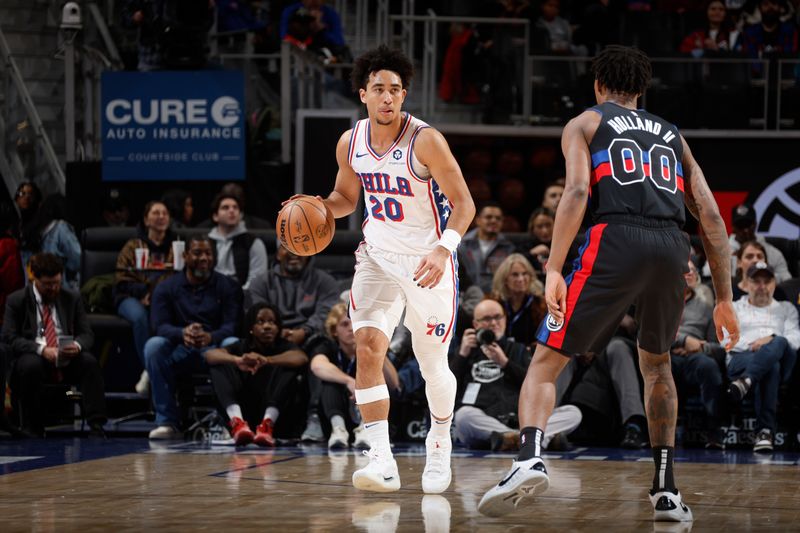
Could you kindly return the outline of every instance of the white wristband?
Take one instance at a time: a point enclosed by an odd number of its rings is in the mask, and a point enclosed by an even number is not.
[[[456,250],[460,243],[462,238],[460,234],[456,231],[452,229],[446,229],[442,234],[437,244],[443,247],[452,253]]]

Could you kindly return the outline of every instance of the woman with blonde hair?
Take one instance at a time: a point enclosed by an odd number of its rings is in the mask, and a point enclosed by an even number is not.
[[[505,309],[507,319],[506,336],[526,345],[530,345],[535,342],[536,332],[546,312],[546,307],[543,295],[543,287],[530,263],[522,254],[515,253],[510,255],[500,264],[493,277],[492,292],[492,297],[498,300]]]

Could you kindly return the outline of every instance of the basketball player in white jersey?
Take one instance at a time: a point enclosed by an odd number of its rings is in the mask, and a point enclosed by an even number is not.
[[[391,337],[405,308],[405,324],[412,333],[412,346],[426,384],[426,393],[431,414],[431,428],[426,440],[427,457],[421,485],[425,493],[441,493],[451,482],[450,457],[452,446],[450,436],[457,382],[449,368],[447,354],[455,324],[458,293],[456,250],[476,211],[460,169],[441,133],[401,110],[414,69],[402,52],[382,46],[357,58],[352,74],[353,85],[367,109],[368,116],[342,135],[337,146],[338,172],[333,192],[323,201],[337,219],[355,211],[362,188],[365,201],[364,240],[356,251],[356,265],[349,306],[357,347],[356,398],[370,445],[368,465],[353,474],[353,485],[358,489],[380,492],[396,491],[401,487],[397,466],[391,451],[388,431],[389,395],[381,370]]]

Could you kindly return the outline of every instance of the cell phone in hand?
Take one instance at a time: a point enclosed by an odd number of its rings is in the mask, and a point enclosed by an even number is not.
[[[59,352],[61,352],[65,347],[70,346],[74,344],[74,340],[73,336],[65,335],[61,335],[57,337],[57,341]]]

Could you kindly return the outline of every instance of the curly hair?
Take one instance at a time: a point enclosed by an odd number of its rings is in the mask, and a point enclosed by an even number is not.
[[[280,312],[276,306],[272,304],[264,302],[259,302],[252,305],[246,312],[242,325],[242,336],[247,342],[252,344],[253,338],[252,329],[256,322],[259,314],[261,310],[266,309],[271,310],[275,318],[275,322],[279,331],[283,328],[283,322]]]
[[[363,54],[355,60],[353,69],[351,73],[351,82],[353,90],[357,93],[361,89],[366,89],[370,74],[383,70],[388,70],[397,73],[401,79],[403,88],[408,88],[413,77],[414,71],[412,63],[400,50],[392,49],[385,45],[380,46]]]
[[[612,93],[633,96],[638,96],[645,92],[650,82],[652,74],[652,67],[649,59],[645,53],[635,48],[618,45],[609,45],[593,59],[591,69],[594,77],[600,85]]]

